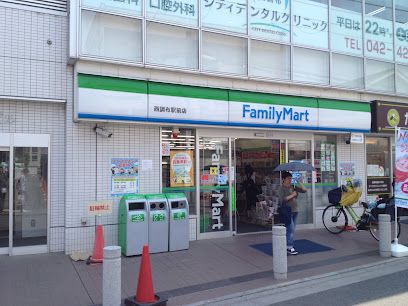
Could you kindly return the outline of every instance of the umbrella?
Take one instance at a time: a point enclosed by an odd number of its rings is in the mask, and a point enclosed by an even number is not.
[[[290,163],[281,164],[274,169],[274,171],[314,171],[316,170],[312,165],[300,162],[288,162]]]

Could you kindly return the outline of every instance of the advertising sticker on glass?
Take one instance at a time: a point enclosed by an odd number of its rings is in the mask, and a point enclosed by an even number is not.
[[[365,55],[374,58],[382,59],[393,60],[393,25],[392,21],[379,18],[374,16],[370,16],[366,15],[365,20]]]
[[[396,22],[395,25],[395,57],[396,61],[404,63],[408,63],[408,26],[405,24],[400,23]]]
[[[135,158],[111,158],[111,196],[120,196],[125,194],[138,193],[139,185],[138,178],[139,180],[139,160]]]
[[[396,206],[408,208],[408,130],[399,128],[396,130],[395,159],[395,168],[394,175],[395,185],[394,189],[395,197],[395,202]]]
[[[328,48],[328,8],[327,4],[323,4],[318,2],[305,0],[297,0],[292,2],[293,16],[293,40],[295,43],[322,48]]]
[[[252,36],[260,37],[273,40],[288,42],[290,41],[290,15],[289,0],[251,0],[249,19],[250,18],[249,34]]]
[[[172,151],[170,154],[170,187],[185,187],[194,186],[194,178],[193,157],[193,153],[190,149],[185,151]]]
[[[109,12],[117,12],[131,15],[135,15],[140,16],[141,14],[141,8],[142,8],[141,4],[142,0],[124,0],[120,1],[114,0],[82,0],[82,7],[93,8],[103,10]]]
[[[331,11],[331,49],[341,52],[345,52],[357,55],[361,55],[363,47],[362,34],[362,17],[361,13],[332,6]]]
[[[247,8],[245,0],[201,0],[201,11],[202,25],[208,27],[217,29],[221,29],[233,32],[246,33],[247,17]]]
[[[146,0],[146,12],[147,16],[160,20],[189,25],[197,25],[198,19],[197,0],[182,0],[176,1],[154,0]]]

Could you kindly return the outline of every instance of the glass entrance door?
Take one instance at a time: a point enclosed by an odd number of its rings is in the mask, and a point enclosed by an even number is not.
[[[47,245],[47,189],[48,157],[48,148],[40,147],[14,147],[14,179],[13,224],[13,247],[37,245]]]
[[[48,208],[49,196],[48,191],[49,135],[17,134],[0,134],[0,254],[30,254],[48,251]]]
[[[199,151],[200,156],[199,160],[200,182],[200,204],[199,217],[200,227],[199,236],[202,238],[219,237],[231,235],[231,220],[230,204],[231,190],[230,171],[231,159],[229,138],[203,137],[199,137]]]
[[[306,187],[307,191],[305,194],[299,194],[297,200],[299,212],[297,222],[299,225],[306,224],[313,224],[313,191],[312,172],[301,172],[295,173],[291,172],[293,176],[298,178],[303,184]],[[288,140],[288,162],[296,162],[294,161],[310,164],[312,164],[312,160],[311,141],[307,140]]]

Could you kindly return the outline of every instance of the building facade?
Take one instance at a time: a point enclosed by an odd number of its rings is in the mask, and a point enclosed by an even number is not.
[[[312,164],[316,172],[297,174],[309,191],[299,199],[300,208],[299,223],[304,228],[321,227],[321,212],[327,204],[327,192],[350,178],[361,178],[364,198],[370,199],[386,191],[373,191],[369,178],[392,177],[391,159],[392,139],[387,136],[385,143],[371,132],[371,100],[408,103],[407,78],[408,74],[407,37],[408,7],[403,0],[386,1],[288,0],[283,1],[233,0],[140,1],[76,0],[69,3],[69,9],[41,8],[0,1],[0,13],[5,26],[0,28],[0,58],[4,63],[0,81],[1,105],[3,112],[4,153],[5,165],[13,166],[9,180],[10,188],[4,197],[10,205],[1,214],[8,216],[3,248],[4,253],[18,252],[14,236],[44,247],[48,251],[64,251],[68,253],[92,249],[95,223],[104,224],[106,244],[117,244],[118,222],[117,203],[121,193],[131,190],[138,193],[185,192],[190,204],[190,240],[212,238],[268,229],[268,208],[277,204],[275,190],[279,184],[279,173],[272,170],[280,163],[296,161]],[[30,208],[25,219],[20,188],[22,176],[37,177],[39,197],[48,199],[44,222],[44,209]],[[133,185],[119,186],[116,173],[122,161],[130,161],[137,171],[130,176]],[[89,204],[99,201],[113,201],[112,213],[97,217],[89,213]],[[250,167],[258,188],[258,197],[252,202],[246,197],[245,182]],[[13,223],[22,225],[20,231],[14,230]],[[20,153],[24,161],[12,161]],[[47,171],[46,188],[43,183],[45,167]],[[40,222],[44,231],[35,231]],[[38,220],[33,216],[42,211]]]

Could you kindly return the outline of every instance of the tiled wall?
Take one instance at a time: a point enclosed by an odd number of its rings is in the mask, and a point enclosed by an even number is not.
[[[67,17],[34,12],[33,11],[4,7],[0,6],[0,96],[17,96],[35,98],[60,99],[65,100],[69,94],[68,80],[73,76],[67,76],[67,57],[68,21]]]
[[[139,158],[139,163],[143,160],[152,160],[153,169],[145,172],[139,165],[139,193],[157,193],[160,189],[160,136],[159,127],[130,124],[99,124],[113,133],[112,137],[108,138],[101,137],[94,132],[95,123],[72,123],[67,118],[68,130],[67,145],[66,210],[66,243],[65,250],[67,254],[76,251],[88,251],[93,249],[95,217],[87,215],[88,204],[93,201],[111,199],[110,192],[110,180],[111,176],[110,163],[111,158]],[[106,244],[117,244],[118,202],[113,205],[113,213],[102,217],[97,221],[104,225],[104,235]],[[82,217],[87,219],[87,225],[80,224]]]

